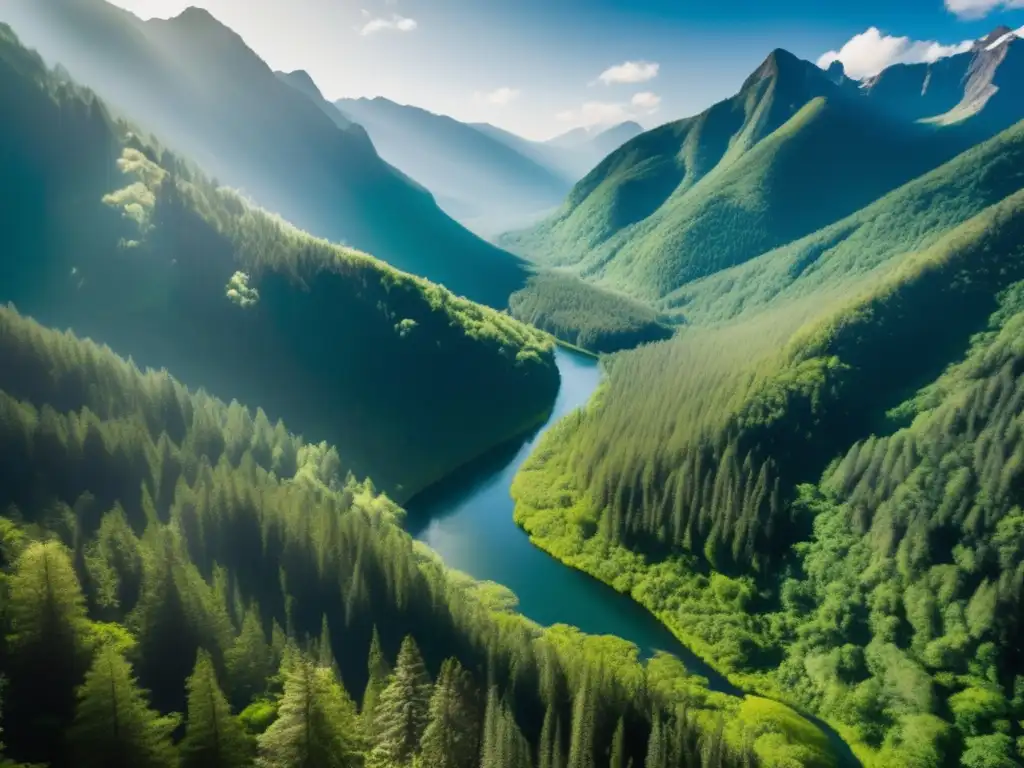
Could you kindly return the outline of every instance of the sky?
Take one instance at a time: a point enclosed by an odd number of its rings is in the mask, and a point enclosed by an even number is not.
[[[381,96],[469,122],[488,122],[532,139],[545,139],[576,127],[602,125],[633,119],[647,128],[694,114],[735,93],[743,81],[774,48],[784,48],[801,57],[824,64],[838,57],[852,76],[867,77],[893,62],[929,60],[956,52],[1001,24],[1024,28],[1024,0],[112,0],[143,18],[175,16],[189,5],[202,6],[235,31],[275,70],[306,69],[328,99]]]

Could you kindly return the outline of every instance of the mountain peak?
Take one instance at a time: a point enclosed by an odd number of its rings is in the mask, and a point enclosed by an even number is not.
[[[776,48],[769,54],[758,68],[749,76],[742,89],[744,91],[767,79],[785,77],[799,72],[809,65],[787,50],[780,48]]]
[[[1000,25],[987,35],[976,42],[973,49],[975,51],[991,51],[996,49],[1008,42],[1016,38],[1017,34],[1015,30],[1005,25]]]
[[[316,99],[323,99],[322,94],[315,82],[306,70],[300,69],[290,72],[275,72],[275,75],[280,79],[300,91]]]

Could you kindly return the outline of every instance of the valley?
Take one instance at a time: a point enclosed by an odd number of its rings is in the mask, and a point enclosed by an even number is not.
[[[973,18],[975,37],[950,46],[889,38],[874,27],[812,62],[772,43],[728,90],[719,76],[711,107],[684,110],[663,88],[671,66],[636,58],[579,77],[583,103],[555,111],[553,81],[538,77],[531,88],[477,83],[449,117],[454,58],[437,85],[418,81],[417,105],[401,93],[433,17],[394,3],[349,20],[349,47],[324,48],[320,35],[348,11],[307,9],[279,18],[311,35],[301,49],[243,17],[227,2],[142,19],[128,0],[9,0],[0,14],[0,572],[0,768],[1012,768],[1024,762],[1024,257],[1024,29]],[[394,45],[382,71],[323,66],[370,58]],[[396,96],[356,96],[356,80],[393,87]],[[891,46],[875,67],[860,57],[874,39]]]

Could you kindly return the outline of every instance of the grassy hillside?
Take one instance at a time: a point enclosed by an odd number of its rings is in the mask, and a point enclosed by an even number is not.
[[[673,329],[649,307],[626,296],[583,283],[577,278],[555,272],[543,272],[530,279],[525,288],[510,297],[510,311],[514,317],[551,333],[557,337],[577,346],[593,351],[607,353],[633,348],[645,343],[667,339],[672,335]]]
[[[710,693],[671,656],[639,663],[636,647],[614,638],[589,637],[562,625],[543,630],[510,610],[515,599],[498,585],[478,583],[452,571],[400,529],[403,511],[369,484],[345,478],[349,465],[330,444],[305,442],[257,412],[188,390],[163,371],[142,371],[97,344],[43,328],[6,308],[0,311],[0,383],[0,573],[4,586],[0,672],[5,679],[3,764],[45,763],[55,768],[94,766],[242,768],[253,765],[296,765],[294,754],[315,753],[308,765],[358,766],[404,750],[422,762],[452,760],[465,767],[529,768],[530,764],[567,764],[568,755],[593,762],[610,753],[638,765],[649,753],[695,768],[830,766],[821,733],[783,705]]]
[[[543,548],[621,589],[652,609],[702,655],[741,682],[814,708],[839,727],[871,766],[1013,765],[1021,715],[1014,682],[1023,672],[1014,640],[1018,610],[1016,549],[990,549],[996,527],[1009,537],[1015,510],[1024,500],[1017,474],[1016,392],[1020,282],[1024,277],[1024,128],[1017,126],[831,228],[689,287],[678,297],[690,322],[672,340],[611,358],[607,383],[589,407],[551,431],[515,482],[516,518]],[[957,634],[956,610],[973,615],[966,633]],[[818,491],[802,488],[829,472]],[[945,367],[966,357],[970,361],[942,376]],[[998,335],[1000,353],[985,351]],[[849,480],[838,491],[834,473]]]
[[[428,192],[380,159],[362,128],[341,126],[308,96],[283,83],[243,40],[203,10],[190,8],[174,19],[143,21],[101,0],[12,0],[0,6],[0,21],[9,21],[24,40],[51,61],[60,61],[79,80],[97,91],[111,105],[219,178],[311,233],[373,253],[398,268],[433,280],[478,301],[503,309],[509,295],[523,285],[527,274],[521,261],[481,240],[444,215]]]
[[[171,366],[188,384],[202,385],[222,397],[260,403],[273,417],[286,417],[314,440],[331,439],[358,475],[372,477],[379,487],[403,498],[542,419],[555,397],[558,380],[550,339],[502,314],[454,296],[447,290],[402,273],[365,254],[314,239],[221,188],[173,154],[139,138],[127,125],[112,120],[101,100],[52,73],[5,28],[0,43],[0,173],[0,205],[9,213],[0,268],[0,298],[47,322],[92,336],[145,364]]]
[[[653,301],[690,282],[729,267],[815,231],[859,209],[886,192],[936,166],[966,146],[962,134],[897,121],[831,81],[824,71],[783,51],[775,51],[747,81],[739,93],[696,117],[663,126],[632,140],[607,158],[575,187],[560,212],[531,230],[507,235],[499,242],[542,264],[568,267],[587,279]]]
[[[521,224],[524,217],[539,217],[558,206],[570,187],[570,183],[541,163],[467,124],[411,106],[400,105],[383,98],[368,99],[341,99],[334,104],[339,111],[366,129],[377,150],[384,159],[429,189],[448,213],[466,226],[481,234],[492,235]]]

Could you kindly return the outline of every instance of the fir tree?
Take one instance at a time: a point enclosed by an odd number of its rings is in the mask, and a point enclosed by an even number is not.
[[[188,718],[186,735],[181,745],[182,768],[240,768],[250,763],[255,746],[238,721],[232,714],[227,700],[218,685],[212,659],[206,650],[199,650],[195,668],[187,682],[188,698]]]
[[[361,712],[369,730],[372,734],[377,704],[381,694],[389,684],[391,675],[391,669],[381,647],[380,638],[376,626],[374,626],[368,660],[368,679],[363,698]]]
[[[284,691],[278,709],[278,717],[258,739],[258,758],[256,764],[260,768],[353,768],[361,765],[364,746],[361,728],[354,704],[331,670],[319,666],[293,649],[286,654]]]
[[[588,676],[574,697],[572,726],[568,768],[594,768],[593,745],[595,724],[594,719],[594,703],[592,698],[590,681]]]
[[[272,675],[275,667],[273,650],[267,642],[257,606],[253,606],[245,614],[239,634],[232,645],[225,654],[228,679],[230,683],[232,704],[240,710],[265,691],[268,678]]]
[[[73,716],[75,705],[75,689],[81,682],[87,667],[91,632],[85,613],[85,602],[67,550],[57,541],[31,543],[18,558],[8,584],[7,609],[11,631],[8,640],[10,659],[10,687],[9,738],[18,751],[34,760],[54,760],[58,758],[63,741],[62,732]]]
[[[625,741],[625,726],[623,717],[620,717],[614,734],[610,750],[609,768],[625,768],[626,764]]]
[[[375,745],[370,758],[374,765],[402,766],[410,764],[418,749],[419,743],[428,723],[431,693],[431,684],[418,648],[411,636],[406,636],[400,649],[391,681],[381,694],[377,704],[374,720],[374,733]]]
[[[668,768],[667,741],[663,728],[660,714],[656,712],[653,717],[651,729],[648,742],[646,759],[644,764],[645,768]]]
[[[177,724],[177,718],[161,716],[149,708],[146,692],[139,687],[127,660],[112,645],[105,645],[98,652],[79,692],[75,721],[70,733],[76,768],[172,768],[178,764],[178,756],[169,736]]]
[[[421,743],[420,765],[426,768],[473,768],[479,753],[479,725],[475,706],[473,686],[470,676],[455,659],[448,659],[443,664],[430,701],[430,721],[426,728]]]

